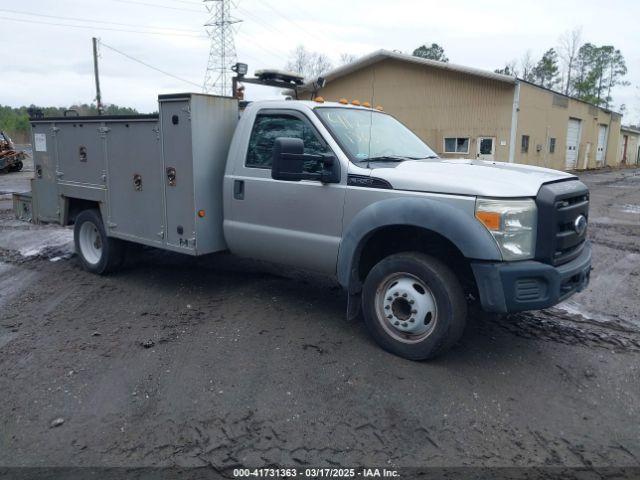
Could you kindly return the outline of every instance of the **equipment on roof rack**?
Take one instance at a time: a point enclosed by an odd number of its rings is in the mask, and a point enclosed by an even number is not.
[[[248,65],[244,63],[236,63],[231,69],[237,74],[232,79],[233,97],[238,98],[244,97],[238,86],[238,82],[275,87],[273,88],[293,89],[297,97],[297,87],[304,85],[304,77],[297,73],[274,69],[268,69],[260,70],[255,72],[255,77],[246,77],[248,70]]]

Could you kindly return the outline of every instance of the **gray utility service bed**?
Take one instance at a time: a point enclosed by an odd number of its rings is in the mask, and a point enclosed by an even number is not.
[[[195,94],[159,95],[159,115],[67,117],[31,119],[35,175],[32,181],[33,203],[33,221],[67,224],[70,216],[87,201],[98,202],[109,236],[194,255],[204,254],[226,249],[222,228],[223,221],[222,188],[227,153],[238,119],[238,101],[232,98]]]

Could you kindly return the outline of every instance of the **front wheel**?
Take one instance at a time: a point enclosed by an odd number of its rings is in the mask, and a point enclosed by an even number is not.
[[[124,258],[124,246],[122,241],[107,236],[101,216],[98,210],[94,209],[89,209],[81,212],[76,218],[74,228],[74,239],[76,252],[79,256],[83,266],[87,271],[98,274],[104,274],[114,271],[122,265]]]
[[[425,360],[443,353],[459,340],[466,324],[467,308],[463,290],[457,278],[450,268],[431,256],[415,252],[406,252],[392,255],[380,261],[368,274],[364,284],[362,299],[365,322],[369,332],[377,343],[387,351],[411,360]]]

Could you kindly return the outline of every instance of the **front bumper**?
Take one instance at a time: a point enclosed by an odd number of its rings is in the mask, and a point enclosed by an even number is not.
[[[580,256],[565,264],[556,267],[536,261],[508,262],[487,263],[483,262],[475,262],[471,264],[478,288],[482,307],[487,312],[503,313],[543,309],[554,305],[585,288],[589,282],[591,267],[591,246],[587,241]]]

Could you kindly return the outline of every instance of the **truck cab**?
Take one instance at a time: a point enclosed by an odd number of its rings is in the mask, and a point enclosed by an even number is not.
[[[464,327],[468,299],[476,299],[487,312],[505,313],[544,308],[555,304],[588,285],[592,252],[586,237],[589,198],[587,187],[570,174],[542,168],[478,160],[443,160],[408,129],[390,115],[374,108],[319,101],[268,101],[251,104],[244,113],[231,143],[224,179],[224,235],[232,253],[308,269],[335,276],[349,294],[349,315],[363,314],[371,333],[384,348],[408,358],[428,358],[446,349],[458,339]]]

